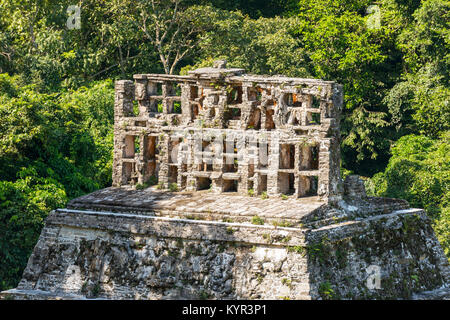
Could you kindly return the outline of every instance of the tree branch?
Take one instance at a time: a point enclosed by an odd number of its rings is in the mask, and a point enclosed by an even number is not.
[[[112,65],[104,69],[89,77],[89,79],[95,78],[97,76],[105,72],[106,72],[111,69],[120,65],[120,63],[119,63]],[[125,63],[131,60],[136,58],[141,55],[141,52],[136,55],[125,59],[122,61],[125,62]]]

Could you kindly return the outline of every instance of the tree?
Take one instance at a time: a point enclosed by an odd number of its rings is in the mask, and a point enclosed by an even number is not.
[[[450,77],[448,72],[450,63],[450,30],[449,26],[450,18],[450,6],[448,1],[434,0],[423,1],[421,6],[411,15],[412,22],[401,32],[398,38],[398,45],[404,53],[404,71],[401,78],[389,92],[385,99],[396,126],[403,134],[418,133],[435,138],[444,132],[450,129],[450,91],[449,87]]]
[[[216,7],[224,10],[233,11],[240,10],[244,15],[248,15],[250,18],[255,19],[262,17],[268,18],[278,16],[286,16],[290,14],[297,7],[298,0],[266,0],[262,1],[258,0],[210,0],[211,4]]]
[[[20,77],[10,77],[1,73],[0,78],[0,124],[0,180],[14,181],[22,167],[29,168],[34,168],[40,177],[53,179],[64,185],[68,196],[72,198],[111,184],[111,169],[113,142],[113,109],[114,93],[112,81],[107,81],[93,84],[88,88],[84,87],[72,92],[61,94],[44,94],[36,92],[33,85],[23,86]]]
[[[61,184],[54,180],[49,178],[40,178],[36,170],[23,168],[20,173],[19,177],[15,182],[5,181],[0,181],[0,262],[0,290],[5,290],[16,286],[20,279],[29,257],[36,243],[45,219],[50,210],[63,206],[67,203],[67,199],[64,189]]]
[[[138,18],[134,21],[145,39],[150,42],[153,47],[158,54],[164,70],[165,74],[173,74],[180,62],[194,52],[198,45],[199,41],[199,35],[209,29],[209,18],[215,14],[215,9],[210,6],[200,6],[194,5],[189,6],[189,2],[184,0],[145,0],[143,1],[131,1],[128,5],[129,14],[133,17]]]
[[[200,49],[193,64],[185,70],[205,66],[212,66],[213,60],[220,58],[226,59],[229,66],[244,68],[248,73],[263,74],[282,74],[290,76],[300,76],[305,77],[309,75],[306,69],[306,57],[304,51],[295,35],[296,28],[300,21],[296,17],[284,18],[277,17],[273,18],[260,18],[255,20],[245,16],[239,12],[231,12],[223,10],[217,12],[215,19],[211,19],[211,29],[201,36]]]

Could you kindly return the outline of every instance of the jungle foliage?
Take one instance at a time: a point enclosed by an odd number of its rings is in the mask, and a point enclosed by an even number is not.
[[[449,124],[450,120],[449,91],[449,2],[445,0],[380,0],[375,11],[367,10],[374,2],[367,0],[117,0],[83,0],[78,3],[81,7],[81,29],[67,29],[68,6],[74,4],[72,0],[0,0],[0,290],[16,286],[45,219],[52,209],[64,206],[69,199],[110,185],[112,164],[114,79],[130,79],[134,73],[182,73],[201,66],[211,66],[215,59],[227,59],[229,67],[244,67],[249,73],[276,74],[334,80],[344,85],[344,113],[342,117],[342,165],[344,170],[365,176],[369,193],[381,196],[405,198],[414,206],[425,208],[433,219],[435,228],[447,254],[450,255],[449,167]]]

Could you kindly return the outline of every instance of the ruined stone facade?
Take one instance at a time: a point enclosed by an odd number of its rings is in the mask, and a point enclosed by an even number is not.
[[[136,75],[134,81],[116,81],[113,186],[72,200],[65,209],[57,209],[50,214],[17,288],[0,293],[0,298],[17,299],[383,299],[450,299],[449,263],[435,235],[424,209],[411,209],[405,200],[369,197],[359,176],[348,176],[342,184],[339,169],[339,119],[342,106],[342,87],[334,82],[305,79],[245,75],[241,69],[226,69],[222,62],[215,67],[195,70],[188,76]]]
[[[115,141],[113,186],[146,184],[150,180],[157,181],[165,188],[175,184],[177,190],[195,191],[210,188],[214,193],[235,192],[246,195],[250,189],[257,195],[265,192],[269,196],[287,194],[299,197],[318,195],[324,200],[337,201],[342,193],[340,182],[339,120],[342,106],[342,86],[329,81],[281,77],[252,76],[244,74],[242,69],[204,68],[190,72],[189,76],[150,74],[135,75],[134,82],[126,80],[116,82],[115,121]]]

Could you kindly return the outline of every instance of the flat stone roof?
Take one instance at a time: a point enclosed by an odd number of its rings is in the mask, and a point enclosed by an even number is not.
[[[252,217],[257,216],[267,219],[266,223],[272,220],[285,220],[290,221],[294,224],[298,224],[302,218],[312,213],[321,207],[326,205],[325,201],[320,200],[319,197],[289,198],[285,200],[278,198],[263,199],[259,197],[242,196],[236,193],[214,194],[207,190],[192,192],[173,192],[161,191],[153,187],[141,190],[137,190],[130,187],[108,187],[70,201],[67,207],[71,209],[91,210],[121,212],[132,212],[149,215],[175,217],[180,217],[203,220],[218,220],[231,219],[235,222],[249,221]]]

